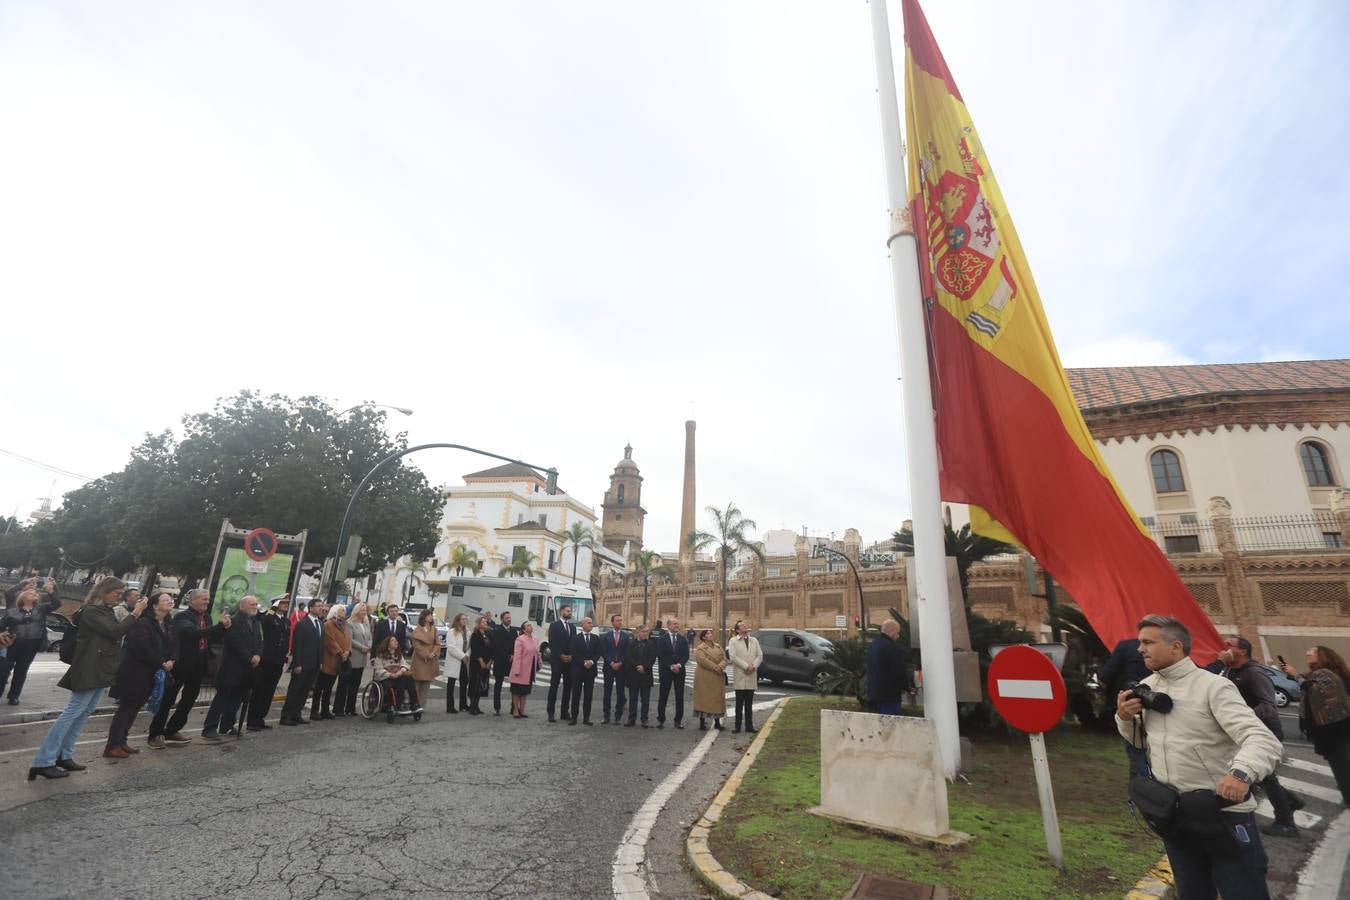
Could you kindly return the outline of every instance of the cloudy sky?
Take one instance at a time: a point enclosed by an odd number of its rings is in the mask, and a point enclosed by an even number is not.
[[[0,6],[0,290],[9,355],[0,450],[91,477],[122,467],[133,443],[242,388],[411,406],[416,415],[393,422],[415,441],[459,441],[559,467],[564,488],[596,507],[627,440],[644,474],[649,546],[675,548],[684,419],[699,420],[699,505],[733,499],[761,525],[884,536],[909,514],[869,13],[864,1],[630,3],[62,3]],[[1342,2],[928,2],[927,14],[973,115],[1023,241],[1068,365],[1246,361],[1347,355],[1350,231],[1343,149],[1350,138],[1350,6]],[[0,516],[81,482],[0,454]],[[415,460],[434,481],[453,482],[483,462],[436,450]]]

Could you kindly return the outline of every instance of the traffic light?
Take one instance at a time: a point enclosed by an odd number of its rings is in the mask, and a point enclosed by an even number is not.
[[[861,623],[860,616],[855,614],[853,618],[855,627],[860,627]]]

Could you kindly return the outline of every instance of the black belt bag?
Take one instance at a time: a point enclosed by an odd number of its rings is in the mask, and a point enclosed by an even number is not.
[[[1243,849],[1234,832],[1235,825],[1243,824],[1221,811],[1224,807],[1231,806],[1232,802],[1220,797],[1211,790],[1198,790],[1185,792],[1180,798],[1180,820],[1184,834],[1198,842],[1213,856],[1236,856]]]
[[[1150,776],[1136,775],[1130,778],[1128,790],[1130,804],[1151,830],[1164,838],[1176,837],[1180,832],[1181,798],[1176,790]]]

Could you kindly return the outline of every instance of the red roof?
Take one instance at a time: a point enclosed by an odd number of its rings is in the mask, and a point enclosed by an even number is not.
[[[1350,359],[1253,363],[1066,369],[1068,380],[1081,409],[1088,410],[1214,395],[1350,390]]]

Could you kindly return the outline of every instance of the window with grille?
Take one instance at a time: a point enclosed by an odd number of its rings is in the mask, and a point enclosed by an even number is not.
[[[1150,459],[1155,491],[1160,493],[1181,492],[1185,490],[1185,486],[1178,455],[1172,450],[1162,449],[1154,452]]]
[[[1300,445],[1300,456],[1308,485],[1314,487],[1334,486],[1335,482],[1331,472],[1327,449],[1320,443],[1313,441],[1307,441]]]
[[[1165,548],[1167,553],[1200,553],[1199,537],[1194,535],[1165,536]]]
[[[618,486],[617,501],[620,505],[624,502],[625,498],[625,484],[619,484]]]
[[[1324,532],[1323,537],[1324,545],[1328,548],[1337,549],[1345,547],[1344,536],[1339,532]]]

